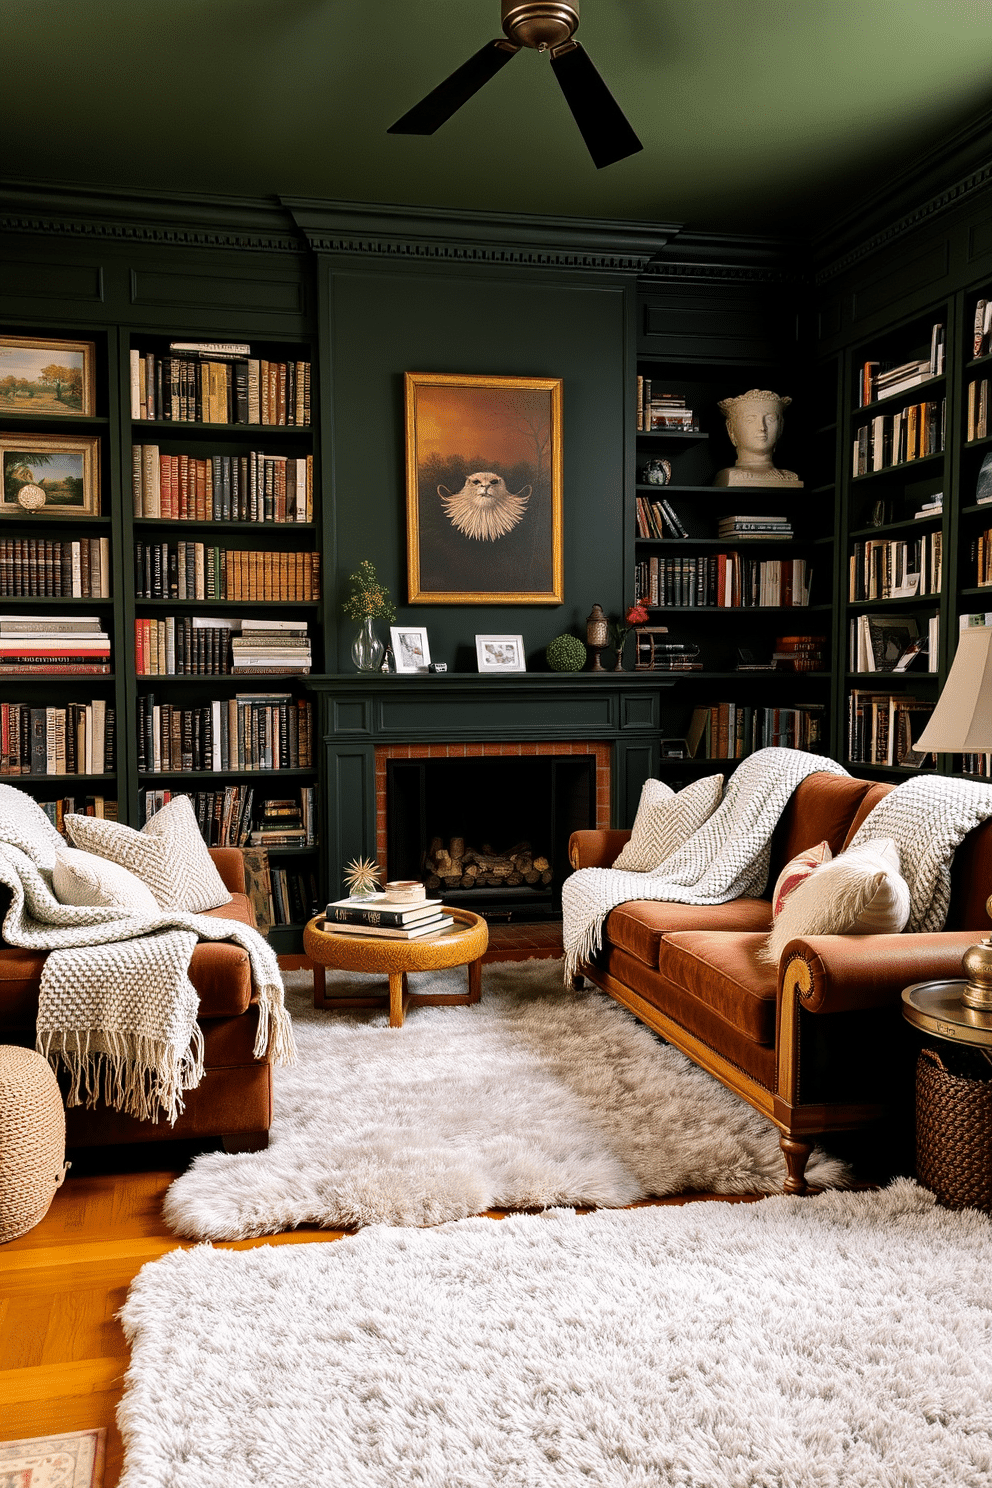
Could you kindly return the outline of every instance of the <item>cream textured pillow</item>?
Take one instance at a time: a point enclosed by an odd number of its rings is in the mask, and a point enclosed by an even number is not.
[[[828,844],[825,840],[819,844],[798,854],[787,863],[777,878],[771,898],[773,920],[777,919],[790,895],[823,863],[831,861],[832,854]]]
[[[111,907],[150,917],[159,917],[160,908],[150,888],[134,874],[119,864],[82,850],[64,847],[57,850],[52,880],[53,891],[61,904],[84,907]]]
[[[67,831],[76,846],[128,869],[147,885],[161,909],[198,913],[230,903],[231,896],[220,877],[200,834],[189,797],[181,796],[173,799],[154,815],[140,832],[115,822],[93,817],[69,814],[65,818]]]
[[[714,812],[721,801],[724,781],[723,775],[714,775],[697,781],[676,794],[660,780],[650,779],[644,783],[630,839],[624,846],[613,865],[614,869],[632,872],[650,872],[688,840]]]
[[[891,837],[862,843],[819,867],[788,897],[760,954],[762,959],[777,966],[786,943],[794,937],[824,934],[872,934],[901,932],[910,919],[910,888],[901,874],[898,851]]]

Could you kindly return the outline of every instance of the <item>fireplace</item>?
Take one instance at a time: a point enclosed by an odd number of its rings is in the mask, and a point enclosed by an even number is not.
[[[571,832],[609,821],[609,747],[594,743],[564,745],[442,745],[377,749],[377,799],[383,831],[376,854],[391,878],[422,878],[430,893],[494,920],[531,921],[561,917],[561,885],[568,872],[568,842]]]

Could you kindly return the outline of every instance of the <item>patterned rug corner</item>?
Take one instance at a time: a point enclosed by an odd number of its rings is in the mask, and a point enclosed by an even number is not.
[[[104,1467],[106,1432],[102,1427],[89,1430],[0,1442],[0,1483],[5,1488],[102,1488]]]

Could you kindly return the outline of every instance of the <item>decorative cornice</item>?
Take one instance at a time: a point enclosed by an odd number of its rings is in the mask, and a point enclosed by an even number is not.
[[[650,264],[642,275],[646,284],[657,280],[674,279],[694,279],[712,282],[786,284],[792,285],[802,282],[807,276],[800,271],[781,268],[711,263],[669,263],[660,262]]]
[[[679,230],[679,224],[612,221],[352,203],[332,203],[294,198],[280,198],[310,246],[318,254],[373,256],[400,261],[440,262],[637,275]]]
[[[754,235],[683,231],[672,245],[662,249],[644,271],[645,286],[660,280],[696,280],[708,283],[789,285],[794,286],[807,280],[805,269],[796,265],[805,263],[805,244],[788,237],[774,238]]]
[[[49,236],[69,235],[104,242],[159,244],[166,246],[300,254],[306,247],[288,216],[276,202],[186,195],[168,196],[149,192],[42,185],[13,181],[0,182],[0,231]]]

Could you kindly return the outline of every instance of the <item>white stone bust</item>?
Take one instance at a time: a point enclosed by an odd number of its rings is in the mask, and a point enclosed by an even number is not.
[[[728,434],[737,451],[735,466],[720,470],[713,480],[716,487],[762,487],[784,485],[799,487],[803,484],[794,472],[776,468],[772,461],[772,453],[783,432],[783,410],[791,404],[791,397],[782,397],[769,390],[752,389],[736,397],[723,400],[717,405],[725,415]]]

